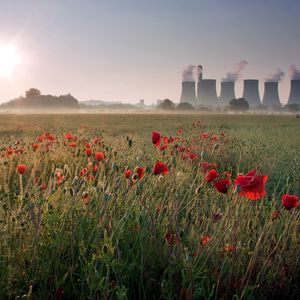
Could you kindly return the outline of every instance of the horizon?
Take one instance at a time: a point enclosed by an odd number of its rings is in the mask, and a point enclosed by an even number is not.
[[[150,105],[160,99],[168,98],[175,102],[179,102],[181,90],[182,72],[187,65],[203,65],[205,79],[212,78],[217,80],[217,93],[220,94],[221,79],[229,72],[233,72],[240,61],[244,60],[248,62],[242,72],[235,89],[237,98],[241,97],[243,86],[243,79],[253,78],[259,80],[261,99],[264,91],[264,80],[278,69],[282,70],[285,74],[279,85],[280,102],[286,103],[290,88],[290,77],[288,69],[291,64],[300,67],[299,19],[300,3],[295,0],[281,1],[266,1],[262,3],[257,0],[245,3],[237,0],[230,0],[225,3],[220,1],[192,1],[167,0],[163,2],[155,0],[150,3],[145,1],[129,0],[124,3],[115,0],[108,3],[104,1],[92,2],[87,5],[84,1],[66,1],[58,5],[50,1],[39,2],[35,0],[21,1],[14,0],[0,4],[0,64],[4,65],[4,71],[0,72],[0,104],[23,95],[30,88],[38,88],[43,94],[60,95],[71,93],[78,101],[97,100],[135,104],[141,99],[145,99],[145,104]],[[13,47],[9,50],[10,66],[4,59],[7,46]]]

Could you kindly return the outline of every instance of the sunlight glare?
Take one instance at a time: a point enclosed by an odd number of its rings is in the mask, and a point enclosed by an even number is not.
[[[8,45],[4,46],[0,46],[0,77],[10,78],[17,65],[20,63],[20,58],[14,45]]]

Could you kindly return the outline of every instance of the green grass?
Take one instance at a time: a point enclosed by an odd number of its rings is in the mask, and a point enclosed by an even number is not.
[[[286,211],[281,204],[281,195],[287,193],[300,196],[300,120],[293,116],[237,115],[169,115],[102,114],[96,115],[1,115],[0,130],[0,249],[0,298],[51,299],[237,299],[295,298],[299,295],[300,263],[299,259],[300,239],[299,208]],[[245,173],[254,168],[270,177],[266,186],[268,196],[256,202],[237,196],[233,184],[226,195],[218,193],[211,183],[206,183],[199,165],[201,160],[215,163],[220,174],[226,171],[232,173],[232,182],[239,173]],[[183,159],[171,145],[166,151],[160,151],[151,143],[151,131],[158,130],[162,135],[173,136],[182,128],[182,141],[176,144],[190,146],[199,157],[195,160]],[[79,176],[79,171],[90,163],[96,164],[93,157],[87,158],[84,144],[97,136],[101,138],[99,144],[92,146],[93,152],[104,151],[107,160],[99,162],[99,169],[93,173],[94,180],[87,180]],[[123,174],[127,168],[133,170],[138,166],[145,167],[145,176],[131,186]],[[30,147],[43,132],[51,132],[57,137],[54,143],[43,142],[36,152]],[[152,175],[152,168],[158,159],[168,164],[170,173],[163,176]],[[62,134],[70,132],[78,137],[76,149],[70,148]],[[218,135],[219,141],[212,142],[198,137],[203,131]],[[21,176],[15,171],[18,163],[25,163],[29,169]],[[8,146],[24,152],[9,157],[4,154]],[[174,243],[168,243],[165,238],[166,232],[174,235]],[[208,235],[212,238],[206,245],[202,245],[201,238]],[[65,177],[61,183],[57,185],[57,171]],[[226,244],[234,246],[234,251],[224,251]],[[274,211],[280,211],[278,219],[271,218]],[[89,203],[85,204],[82,197],[89,194]],[[193,127],[192,123],[199,120],[201,125]],[[133,142],[130,148],[128,140]]]

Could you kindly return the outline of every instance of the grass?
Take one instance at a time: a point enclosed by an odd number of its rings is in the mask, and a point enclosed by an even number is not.
[[[1,115],[0,130],[0,298],[57,299],[241,299],[298,298],[300,268],[299,255],[300,243],[299,209],[285,210],[281,203],[281,196],[286,193],[299,196],[300,150],[299,120],[293,116],[233,115],[166,115],[102,114],[92,115]],[[255,202],[239,196],[232,184],[227,194],[220,194],[212,184],[204,181],[205,174],[198,165],[202,161],[214,163],[222,178],[225,171],[231,173],[232,181],[240,174],[255,168],[269,177],[266,187],[268,195]],[[181,140],[169,145],[164,152],[153,146],[150,134],[156,129],[164,136],[178,136]],[[145,168],[145,176],[139,180],[125,179],[124,172],[127,168],[133,170],[138,166]],[[198,155],[196,159],[186,159],[174,148],[175,144],[192,148],[192,152]],[[152,175],[152,168],[158,160],[168,165],[170,172],[165,175]],[[31,146],[44,131],[55,135],[55,140],[39,142],[40,146],[35,152]],[[93,155],[88,158],[85,153],[85,145],[96,137],[100,138],[92,146]],[[63,135],[68,132],[77,137],[75,148],[70,147]],[[93,157],[96,151],[104,151],[106,159],[97,163]],[[20,163],[28,165],[28,170],[21,176],[15,169]],[[218,136],[218,140],[199,138],[203,131]],[[98,170],[79,176],[80,170],[98,165]],[[7,156],[6,148],[14,148],[15,154]],[[182,136],[177,133],[178,129],[184,130]],[[211,237],[206,244],[205,237]]]

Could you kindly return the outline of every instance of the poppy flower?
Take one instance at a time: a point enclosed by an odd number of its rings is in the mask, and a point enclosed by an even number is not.
[[[163,151],[167,149],[167,145],[165,143],[163,146],[162,144],[159,148],[160,151]]]
[[[6,156],[9,157],[15,154],[15,150],[12,148],[10,147],[6,149]]]
[[[69,147],[74,148],[78,145],[77,144],[76,142],[70,142],[69,145]]]
[[[90,148],[86,148],[85,153],[89,158],[92,154],[92,149]]]
[[[198,155],[195,153],[189,153],[189,157],[191,160],[195,160],[198,159]]]
[[[237,248],[233,245],[229,244],[225,244],[224,249],[225,252],[230,253],[232,252]]]
[[[28,167],[24,164],[19,164],[18,166],[17,164],[17,169],[18,173],[22,175],[23,174],[26,172],[27,168]]]
[[[222,179],[214,183],[214,186],[218,192],[225,194],[227,193],[229,187],[231,182],[229,181],[231,180],[226,179]]]
[[[84,168],[80,170],[79,175],[81,177],[87,173],[88,172],[87,168]]]
[[[153,131],[152,134],[152,143],[157,147],[159,147],[161,140],[161,136],[159,132],[155,131]]]
[[[83,203],[88,204],[89,204],[90,200],[89,193],[88,192],[84,192],[82,195],[82,199]]]
[[[239,175],[234,182],[236,186],[239,186],[239,195],[247,198],[251,200],[258,200],[267,195],[266,191],[265,190],[265,184],[268,179],[268,175],[261,175],[257,176],[255,171],[257,170],[253,169],[245,175]]]
[[[202,134],[201,132],[201,137],[205,139],[206,139],[211,135],[209,133],[203,132]]]
[[[144,175],[145,168],[140,167],[136,167],[135,169],[135,173],[137,173],[139,179],[141,179],[145,176]]]
[[[288,210],[290,210],[299,206],[300,205],[298,196],[293,195],[286,194],[282,195],[282,203],[284,207]]]
[[[33,143],[32,145],[32,149],[35,151],[38,149],[40,145],[37,143]]]
[[[170,246],[176,244],[178,244],[180,242],[178,238],[177,239],[177,235],[171,232],[167,232],[164,237],[164,238]]]
[[[64,137],[68,140],[73,140],[74,138],[70,133],[66,133],[65,135],[64,133]]]
[[[201,242],[204,247],[209,241],[210,241],[212,237],[208,235],[201,237]]]
[[[96,163],[93,167],[93,172],[97,172],[98,168],[98,165]]]
[[[163,139],[163,141],[165,144],[169,144],[170,140],[170,138],[166,136],[164,136]]]
[[[132,171],[130,169],[126,169],[128,170],[125,170],[124,174],[125,178],[130,178],[132,175]]]
[[[102,152],[96,152],[95,155],[95,159],[98,161],[102,161],[105,157],[104,153]]]
[[[153,174],[155,175],[164,174],[168,174],[169,170],[167,166],[163,163],[159,161],[159,162],[156,163],[153,169]]]
[[[203,172],[207,172],[212,166],[212,164],[207,162],[201,162],[199,165],[199,166],[202,170]]]
[[[204,179],[209,182],[211,182],[215,180],[219,175],[219,173],[214,169],[213,169],[209,171],[206,175]]]

